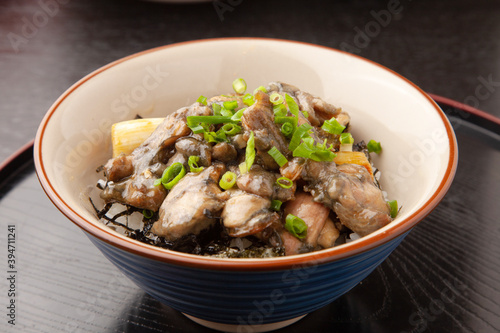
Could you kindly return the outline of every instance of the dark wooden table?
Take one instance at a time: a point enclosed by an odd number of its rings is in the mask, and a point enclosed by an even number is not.
[[[235,36],[268,37],[303,41],[346,50],[380,63],[410,79],[425,90],[483,110],[488,114],[500,117],[500,2],[493,0],[409,0],[271,1],[245,0],[217,1],[186,5],[164,4],[134,0],[81,1],[75,0],[3,0],[0,4],[0,160],[4,160],[31,140],[43,115],[60,94],[84,75],[116,59],[149,48],[188,40]],[[500,162],[499,125],[442,104],[453,123],[459,140],[460,160],[456,181],[440,206],[413,231],[390,257],[360,285],[330,305],[315,312],[282,332],[500,332]],[[176,332],[210,331],[195,324],[176,311],[162,305],[133,285],[94,248],[84,235],[51,205],[36,181],[29,145],[0,172],[0,296],[0,331],[39,332]],[[8,296],[10,285],[7,263],[8,225],[14,225],[16,230],[16,297]],[[9,302],[16,299],[16,326],[8,324]]]

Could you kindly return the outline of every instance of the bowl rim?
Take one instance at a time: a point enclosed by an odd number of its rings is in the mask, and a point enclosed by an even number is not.
[[[34,142],[34,157],[36,173],[40,183],[47,196],[58,209],[70,220],[84,231],[103,242],[133,254],[168,263],[183,266],[215,270],[238,271],[260,271],[290,269],[320,264],[347,258],[366,252],[405,234],[431,212],[441,201],[451,185],[456,172],[458,160],[458,149],[455,134],[447,117],[434,100],[418,86],[401,75],[382,65],[363,57],[330,47],[299,41],[287,40],[274,38],[248,37],[229,37],[192,40],[170,44],[141,51],[116,60],[93,71],[75,83],[60,96],[49,109],[40,124]],[[121,237],[110,229],[100,228],[81,216],[60,196],[55,187],[48,179],[42,153],[43,140],[48,123],[63,101],[83,84],[99,74],[126,61],[151,53],[171,48],[175,48],[198,43],[211,43],[223,41],[233,42],[244,41],[271,42],[287,43],[326,50],[342,54],[349,57],[354,57],[391,73],[409,84],[428,100],[440,117],[446,131],[449,144],[449,157],[445,173],[436,190],[415,212],[402,221],[392,226],[388,225],[384,231],[366,236],[354,242],[337,247],[296,255],[271,258],[216,258],[178,252],[153,246],[125,237]]]

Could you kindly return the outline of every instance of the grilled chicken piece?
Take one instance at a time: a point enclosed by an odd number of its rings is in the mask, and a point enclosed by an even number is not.
[[[281,240],[283,248],[284,247],[286,256],[303,253],[309,252],[313,249],[308,248],[305,243],[304,243],[300,240],[287,231],[286,229],[282,228],[279,233]]]
[[[231,192],[231,198],[226,203],[221,215],[224,225],[227,229],[229,235],[233,237],[242,237],[259,233],[280,220],[279,215],[275,212],[271,211],[271,200],[263,197],[239,190],[232,190],[225,193]]]
[[[198,165],[207,167],[211,165],[212,161],[212,147],[204,141],[201,141],[193,137],[184,137],[177,140],[175,144],[175,148],[177,153],[183,154],[187,162],[190,156],[199,156],[200,158]],[[184,164],[187,166],[187,163]]]
[[[166,117],[165,119],[142,145],[137,148],[128,156],[121,155],[108,161],[104,167],[104,171],[108,181],[107,185],[101,193],[101,198],[107,202],[119,202],[143,209],[157,211],[167,194],[165,189],[161,186],[154,186],[154,180],[160,178],[168,160],[171,156],[171,151],[176,140],[191,133],[186,121],[186,116],[203,115],[211,115],[211,109],[199,103],[195,103],[191,106],[182,108]]]
[[[273,173],[265,170],[258,165],[254,165],[249,172],[238,176],[236,183],[238,188],[248,193],[251,193],[266,198],[279,200],[285,202],[293,199],[296,188],[295,182],[292,187],[286,189],[276,184],[276,180],[282,176],[277,173]]]
[[[180,180],[173,188],[160,207],[159,218],[154,224],[151,230],[154,234],[164,237],[168,240],[175,240],[189,234],[198,234],[203,230],[209,227],[216,221],[214,217],[218,214],[223,207],[225,201],[229,196],[227,192],[222,192],[218,185],[219,179],[226,169],[223,164],[218,163],[204,169],[201,173],[189,173]]]
[[[225,142],[220,142],[213,146],[212,151],[212,157],[214,160],[218,160],[225,163],[232,162],[237,163],[237,152],[235,148],[232,144]]]
[[[348,114],[340,108],[338,108],[327,102],[306,92],[300,90],[295,86],[280,82],[272,82],[267,86],[268,92],[278,92],[284,95],[286,93],[295,98],[300,110],[305,111],[309,114],[308,121],[314,126],[321,126],[325,120],[329,120],[334,116],[342,125],[346,126],[349,124],[350,118]]]
[[[243,127],[248,134],[252,130],[254,133],[256,153],[256,163],[263,165],[267,170],[278,170],[279,167],[272,157],[267,153],[274,145],[284,156],[289,157],[291,153],[288,148],[288,144],[287,140],[282,134],[278,125],[274,123],[274,116],[271,103],[268,95],[258,90],[255,96],[255,103],[244,111],[241,119]]]
[[[336,118],[339,123],[348,128],[350,117],[348,113],[328,103],[321,99],[299,89],[291,85],[279,82],[272,82],[269,86],[270,91],[277,92],[283,95],[288,94],[295,100],[301,111],[306,111],[308,115],[307,119],[303,113],[299,113],[298,124],[299,126],[305,123],[310,123],[313,127],[310,134],[316,142],[321,143],[326,139],[327,146],[333,144],[334,148],[338,149],[339,145],[339,135],[329,133],[321,129],[321,127],[325,120]]]
[[[224,102],[235,101],[235,99],[238,103],[238,106],[234,109],[237,110],[247,107],[247,105],[243,103],[242,95],[234,95],[231,94],[227,95],[221,95],[215,96],[211,98],[207,101],[208,105],[211,106],[214,104],[218,104],[222,107]]]
[[[305,161],[305,159],[300,157],[294,157],[293,159],[289,160],[289,162],[282,167],[281,166],[280,171],[281,175],[290,179],[293,181],[300,179],[302,171],[304,167]]]
[[[332,208],[342,223],[350,229],[361,236],[365,236],[391,222],[390,211],[381,191],[374,183],[369,173],[363,166],[352,164],[345,164],[337,166],[334,162],[316,162],[309,159],[303,168],[302,177],[308,184],[303,188],[312,194],[315,201],[322,203],[328,207]]]
[[[336,241],[340,234],[339,230],[336,228],[334,222],[329,218],[327,218],[317,240],[318,245],[319,245],[323,248],[329,248],[334,246]]]
[[[319,235],[324,226],[330,212],[330,208],[325,206],[321,203],[315,202],[311,194],[303,192],[297,192],[295,195],[295,200],[287,202],[284,211],[284,215],[292,214],[302,219],[307,224],[307,235],[303,241],[305,243],[312,248],[316,247]]]

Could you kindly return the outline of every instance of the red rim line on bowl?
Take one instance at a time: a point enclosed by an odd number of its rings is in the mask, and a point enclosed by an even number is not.
[[[408,231],[426,216],[438,205],[451,185],[457,166],[458,155],[456,138],[450,122],[435,101],[421,89],[413,83],[399,74],[377,63],[359,56],[328,47],[304,42],[265,38],[221,38],[196,40],[172,44],[147,50],[122,58],[104,66],[87,75],[72,86],[58,98],[45,115],[40,125],[34,145],[34,159],[38,178],[46,194],[59,210],[74,223],[87,232],[103,241],[135,254],[178,265],[212,269],[245,271],[270,270],[289,268],[316,263],[328,262],[345,258],[367,251],[379,245],[387,242]],[[235,258],[217,258],[200,256],[163,249],[149,245],[119,235],[104,227],[100,228],[85,219],[70,207],[58,194],[48,179],[42,157],[42,139],[49,121],[62,102],[76,89],[89,80],[110,68],[134,58],[157,51],[197,43],[221,42],[230,40],[239,41],[252,41],[282,43],[293,43],[304,46],[318,48],[351,56],[376,66],[395,75],[419,91],[433,106],[441,118],[449,139],[449,159],[445,174],[436,191],[418,210],[404,220],[394,224],[389,224],[376,232],[350,243],[324,250],[297,255],[263,259]]]
[[[428,93],[435,101],[439,103],[448,105],[454,108],[460,109],[477,116],[488,120],[499,125],[500,125],[500,118],[495,117],[495,116],[484,111],[478,109],[471,106],[454,100],[449,98],[430,93]]]

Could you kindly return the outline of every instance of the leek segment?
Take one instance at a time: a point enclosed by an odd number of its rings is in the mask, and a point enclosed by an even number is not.
[[[150,118],[146,119],[136,119],[113,124],[111,130],[111,139],[112,143],[113,157],[116,157],[122,153],[128,155],[136,148],[142,144],[163,121],[165,118]]]

